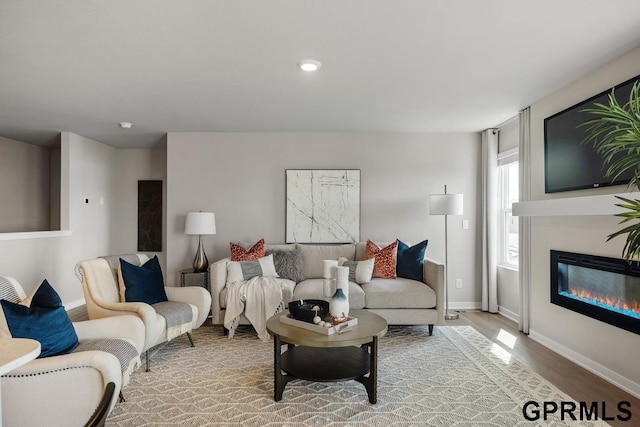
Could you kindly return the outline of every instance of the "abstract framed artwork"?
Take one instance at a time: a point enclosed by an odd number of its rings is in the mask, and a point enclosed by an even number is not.
[[[286,243],[346,243],[359,241],[360,235],[360,169],[286,169]]]
[[[162,185],[164,183],[160,180],[138,180],[138,251],[145,252],[157,252],[162,251]]]

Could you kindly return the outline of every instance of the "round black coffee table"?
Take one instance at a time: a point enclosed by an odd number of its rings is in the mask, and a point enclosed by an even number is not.
[[[371,403],[377,403],[377,361],[378,339],[387,333],[387,322],[380,316],[365,310],[350,310],[349,316],[358,318],[358,324],[346,332],[326,335],[281,322],[280,316],[289,315],[288,311],[272,316],[267,322],[267,331],[274,337],[274,401],[280,401],[287,383],[295,379],[321,382],[355,380],[364,385]],[[282,344],[287,344],[287,350],[282,353]]]

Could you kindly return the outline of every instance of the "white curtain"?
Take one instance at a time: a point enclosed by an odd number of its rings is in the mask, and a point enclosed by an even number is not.
[[[498,137],[496,129],[488,129],[482,133],[482,310],[494,313],[498,313],[497,280],[497,210],[498,182],[497,178],[498,170],[497,160],[498,150]]]
[[[530,217],[522,216],[519,219],[519,307],[520,311],[519,322],[519,329],[523,332],[529,334],[530,310],[529,306],[530,292],[530,280],[531,232]],[[531,150],[530,127],[530,108],[526,108],[520,112],[519,117],[520,134],[519,143],[519,193],[520,201],[527,201],[531,200]]]

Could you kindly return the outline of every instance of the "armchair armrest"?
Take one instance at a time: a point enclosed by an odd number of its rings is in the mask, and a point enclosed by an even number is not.
[[[150,324],[156,320],[156,312],[150,305],[140,302],[110,302],[102,300],[93,300],[93,317],[100,318],[127,315],[133,315],[138,317],[146,324]]]
[[[142,353],[145,337],[145,331],[144,324],[140,318],[132,315],[124,315],[78,322],[74,322],[73,325],[78,336],[79,340],[110,338],[117,338],[127,340],[133,344],[137,350],[138,354]]]
[[[36,359],[3,375],[3,378],[52,374],[56,372],[77,368],[93,368],[99,372],[106,382],[113,381],[119,389],[121,384],[121,368],[118,359],[112,354],[100,351],[82,351],[79,352]]]
[[[197,307],[198,311],[198,318],[193,320],[195,320],[193,328],[195,329],[201,326],[208,316],[211,306],[211,295],[205,288],[197,286],[189,286],[185,287],[165,287],[165,289],[167,296],[170,301],[182,302],[191,304]]]
[[[444,264],[425,257],[423,267],[423,281],[436,292],[436,308],[438,312],[438,324],[444,324],[444,312],[445,278],[444,280],[445,272],[445,266]]]
[[[222,324],[223,320],[221,317],[220,294],[226,285],[227,273],[227,264],[230,260],[230,258],[225,258],[211,264],[209,267],[209,272],[211,299],[211,304],[212,324]]]
[[[111,402],[109,410],[114,406],[121,388],[121,369],[117,358],[111,354],[99,351],[87,351],[64,355],[48,357],[34,360],[2,376],[2,400],[3,420],[6,425],[37,426],[45,425],[54,426],[83,425],[90,417],[102,398],[106,384],[112,381],[115,385],[114,397]]]

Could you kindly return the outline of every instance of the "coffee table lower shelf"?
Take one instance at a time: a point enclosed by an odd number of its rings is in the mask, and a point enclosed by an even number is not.
[[[313,348],[298,346],[290,349],[283,354],[281,364],[282,370],[299,379],[318,382],[354,380],[369,373],[369,354],[366,348],[358,347],[330,348]]]
[[[274,367],[274,400],[280,401],[287,383],[295,379],[299,379],[317,382],[333,382],[353,380],[360,382],[364,385],[368,395],[370,403],[376,403],[377,399],[377,337],[373,337],[372,342],[364,344],[360,347],[351,346],[345,347],[333,347],[323,348],[288,345],[288,350],[281,354],[281,341],[275,334],[274,341],[275,362]]]

